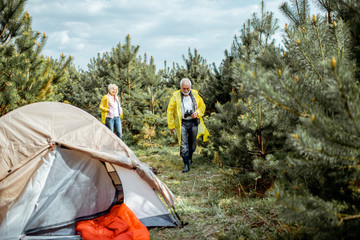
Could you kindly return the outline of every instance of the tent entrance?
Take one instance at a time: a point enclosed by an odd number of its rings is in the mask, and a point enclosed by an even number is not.
[[[124,195],[124,201],[127,206],[132,210],[140,221],[147,227],[175,227],[179,225],[178,223],[165,206],[155,191],[142,179],[139,176],[134,169],[128,169],[115,165],[113,165],[122,183]]]
[[[128,207],[132,210],[143,224],[147,227],[175,227],[179,225],[175,219],[177,218],[172,216],[166,206],[157,193],[142,179],[139,176],[134,169],[128,169],[106,162],[105,165],[108,172],[118,192],[118,202],[125,202]]]
[[[123,191],[123,187],[120,178],[111,163],[105,162],[105,166],[108,173],[112,180],[114,186],[115,186],[117,193],[117,202],[119,203],[123,202],[123,198],[124,196]]]

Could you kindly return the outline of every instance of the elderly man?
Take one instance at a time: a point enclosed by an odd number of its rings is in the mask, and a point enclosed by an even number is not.
[[[192,162],[192,155],[196,148],[196,141],[199,136],[204,135],[203,142],[208,140],[209,133],[205,126],[202,118],[206,108],[203,100],[198,93],[198,91],[191,89],[191,81],[187,78],[185,78],[180,81],[180,90],[175,91],[172,96],[168,105],[167,112],[167,120],[169,129],[173,134],[176,130],[178,140],[180,147],[180,155],[183,159],[184,164],[183,173],[190,171],[190,165]]]

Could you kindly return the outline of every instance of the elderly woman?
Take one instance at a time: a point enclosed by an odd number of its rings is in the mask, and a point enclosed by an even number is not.
[[[122,119],[122,114],[123,114],[121,106],[119,97],[117,96],[118,90],[118,89],[117,85],[113,84],[109,84],[108,89],[108,94],[107,94],[103,96],[99,107],[102,112],[101,113],[101,121],[113,132],[121,139],[122,139],[122,129],[120,116]]]

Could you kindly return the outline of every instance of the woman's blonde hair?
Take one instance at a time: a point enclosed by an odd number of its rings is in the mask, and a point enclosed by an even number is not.
[[[108,89],[109,93],[112,89],[116,88],[117,90],[118,88],[119,87],[115,84],[110,84],[108,85]]]

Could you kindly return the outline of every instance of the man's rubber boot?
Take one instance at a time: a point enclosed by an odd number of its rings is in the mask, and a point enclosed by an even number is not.
[[[185,165],[182,171],[184,173],[189,171],[190,169],[189,164],[185,164]]]
[[[192,165],[193,163],[192,158],[192,154],[190,151],[189,156],[189,165]]]
[[[189,159],[187,157],[183,157],[184,167],[185,168],[181,171],[184,173],[189,171],[190,169],[189,163]]]

